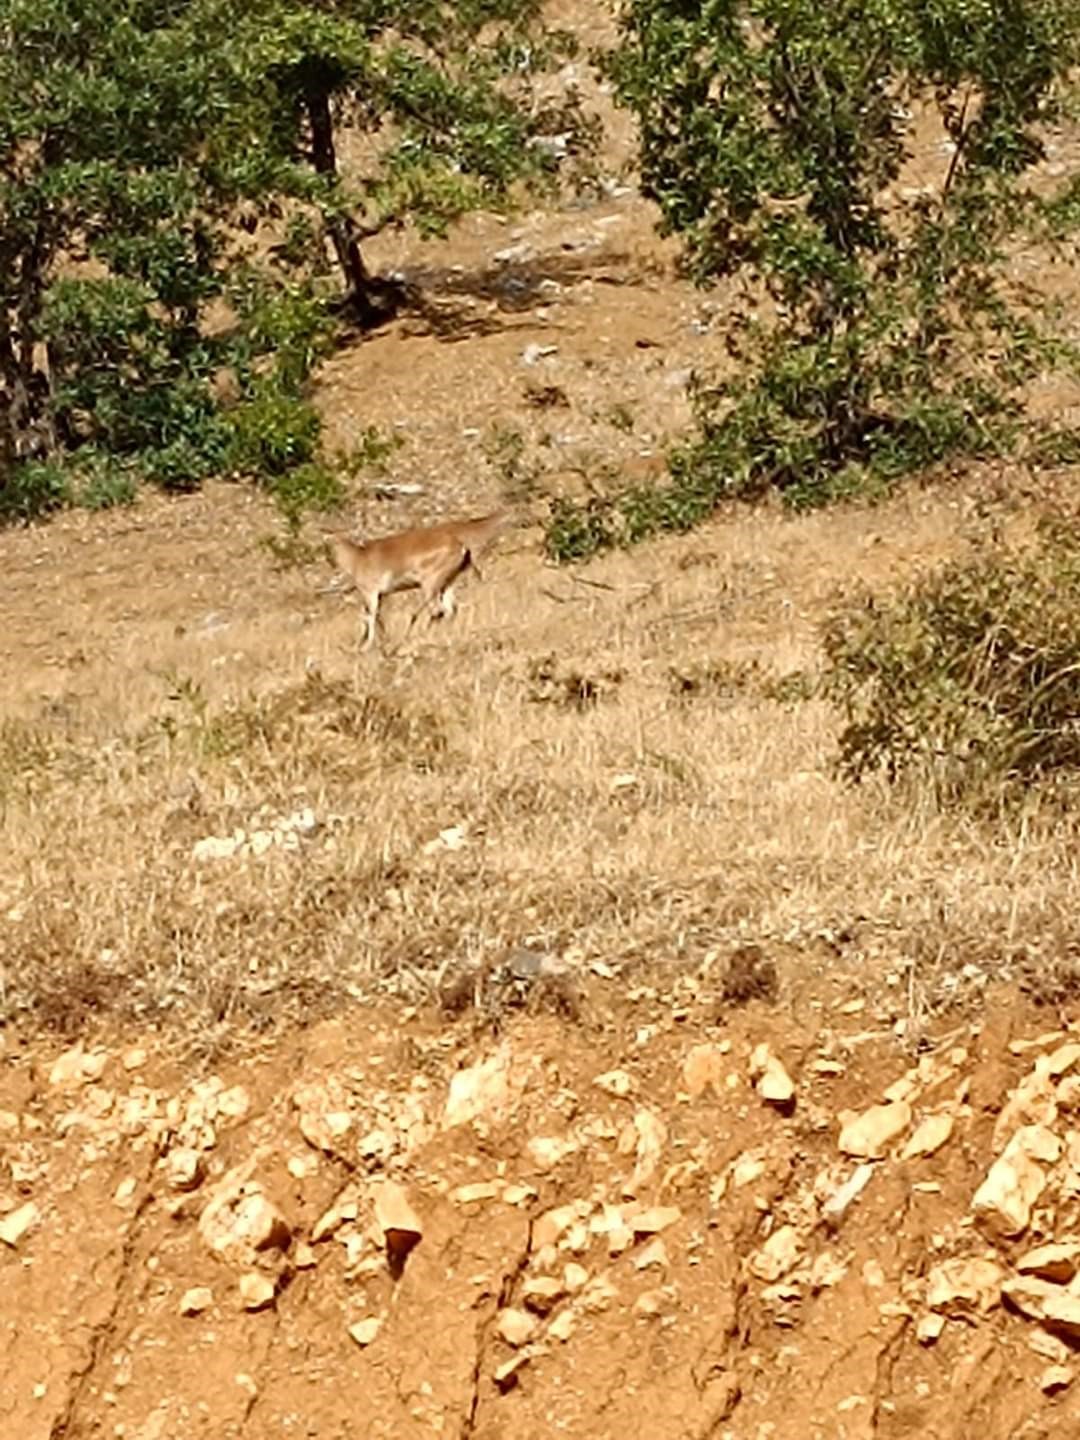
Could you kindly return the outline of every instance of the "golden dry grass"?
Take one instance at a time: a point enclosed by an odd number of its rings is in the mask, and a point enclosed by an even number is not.
[[[0,728],[0,954],[3,1012],[74,1030],[95,1017],[142,1017],[206,1043],[388,987],[411,999],[426,995],[446,968],[524,941],[605,960],[695,968],[740,943],[762,940],[813,967],[827,950],[832,966],[905,989],[914,1012],[940,999],[971,960],[997,968],[1030,947],[1067,944],[1080,893],[1075,825],[1030,822],[1013,834],[937,813],[873,784],[849,790],[832,775],[837,718],[818,700],[767,698],[760,681],[817,666],[817,625],[836,596],[862,581],[884,588],[962,549],[982,532],[986,479],[934,494],[914,490],[883,507],[796,518],[736,511],[701,531],[569,572],[544,565],[535,531],[514,532],[462,592],[462,611],[395,654],[409,606],[387,604],[388,655],[360,657],[355,604],[314,593],[328,572],[276,573],[258,543],[259,501],[220,487],[176,506],[154,501],[133,514],[7,537],[20,599],[10,626],[24,653]],[[196,859],[199,840],[264,829],[308,807],[320,827],[293,849]],[[34,562],[43,546],[68,577],[59,594]],[[18,624],[38,614],[38,635]]]

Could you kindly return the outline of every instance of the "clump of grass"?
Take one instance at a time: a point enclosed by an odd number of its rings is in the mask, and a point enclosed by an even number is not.
[[[249,764],[259,757],[309,752],[320,740],[344,742],[355,770],[402,762],[422,770],[434,764],[447,748],[440,721],[432,712],[404,704],[388,695],[358,692],[344,680],[329,680],[312,671],[301,682],[267,694],[212,707],[198,684],[183,676],[171,680],[168,709],[156,723],[170,738],[188,745],[200,757],[211,759],[245,758]],[[326,762],[333,763],[336,751],[325,749]]]
[[[33,776],[47,768],[53,757],[54,747],[49,737],[42,728],[17,718],[0,718],[0,804],[10,794],[25,786]]]
[[[833,615],[824,628],[824,693],[844,714],[839,760],[841,772],[853,781],[880,770],[892,781],[912,775],[929,783],[940,802],[962,800],[982,806],[1018,797],[1034,784],[1074,782],[1080,769],[1080,634],[1076,622],[1080,598],[1080,543],[1073,527],[1057,517],[1040,522],[1036,545],[1024,552],[995,541],[974,560],[958,561],[919,581],[886,605],[867,597]]]

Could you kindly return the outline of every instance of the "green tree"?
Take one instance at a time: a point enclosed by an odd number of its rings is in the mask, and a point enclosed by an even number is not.
[[[371,274],[362,256],[362,242],[384,228],[414,221],[423,235],[441,234],[449,221],[478,206],[503,204],[516,181],[542,184],[554,176],[562,153],[588,149],[593,134],[573,94],[559,104],[538,101],[534,78],[574,51],[572,36],[542,28],[538,0],[334,0],[312,5],[272,2],[245,7],[245,27],[235,39],[254,91],[265,97],[265,135],[285,162],[309,163],[318,178],[310,192],[345,286],[345,302],[362,324],[375,323],[402,297],[395,285]],[[338,163],[336,137],[344,126],[351,136],[382,141],[367,145],[367,166],[345,178]],[[313,238],[301,221],[294,232],[294,244],[310,247]]]
[[[639,120],[642,188],[659,205],[664,230],[684,236],[687,269],[704,285],[740,271],[757,289],[761,315],[728,330],[733,376],[697,390],[698,436],[671,456],[671,485],[555,510],[548,541],[566,557],[697,523],[723,498],[777,488],[797,506],[881,488],[901,474],[958,455],[1000,450],[1018,436],[1020,387],[1035,369],[1065,352],[1042,332],[1038,304],[1007,286],[1002,262],[1008,239],[1047,208],[1026,183],[1027,167],[1044,154],[1039,129],[1062,112],[1069,77],[1080,52],[1080,8],[1069,0],[685,0],[627,0],[621,15],[621,44],[606,60],[620,102]],[[947,158],[934,185],[916,192],[902,174],[912,149],[912,109],[936,119]],[[1060,204],[1055,212],[1059,232],[1070,211]]]
[[[577,106],[544,107],[535,101],[533,79],[561,48],[538,31],[535,6],[485,0],[456,5],[424,0],[59,0],[0,0],[0,465],[0,515],[19,518],[66,502],[75,481],[94,504],[124,496],[135,473],[183,489],[220,470],[261,472],[294,496],[330,493],[307,469],[300,484],[285,485],[291,469],[312,466],[318,446],[318,423],[301,390],[332,338],[334,290],[322,240],[329,235],[346,288],[346,303],[366,324],[379,319],[393,295],[364,265],[360,242],[383,225],[414,219],[429,233],[475,204],[503,202],[519,179],[544,182],[557,168],[553,133],[574,129]],[[358,178],[342,177],[334,138],[344,124],[369,133],[371,164]],[[227,364],[239,379],[238,406],[224,414],[211,378]],[[278,244],[245,248],[243,240],[264,219]]]

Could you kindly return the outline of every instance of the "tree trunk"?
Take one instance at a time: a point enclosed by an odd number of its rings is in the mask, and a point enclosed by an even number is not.
[[[392,282],[371,274],[363,260],[355,224],[350,215],[340,214],[326,220],[326,224],[346,286],[346,304],[363,327],[371,328],[391,318],[403,299],[403,290]],[[312,141],[311,160],[316,173],[338,179],[338,174],[328,91],[313,85],[305,91],[304,100],[310,124]]]
[[[47,445],[39,432],[38,413],[41,409],[43,377],[36,376],[31,361],[25,367],[20,361],[11,332],[10,318],[0,316],[0,464],[5,481],[17,461],[47,452]]]

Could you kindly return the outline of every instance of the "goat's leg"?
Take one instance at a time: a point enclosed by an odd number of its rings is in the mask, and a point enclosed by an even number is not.
[[[367,605],[365,617],[366,623],[366,637],[363,647],[364,651],[370,651],[375,644],[379,602],[379,596],[377,592],[367,597]]]

